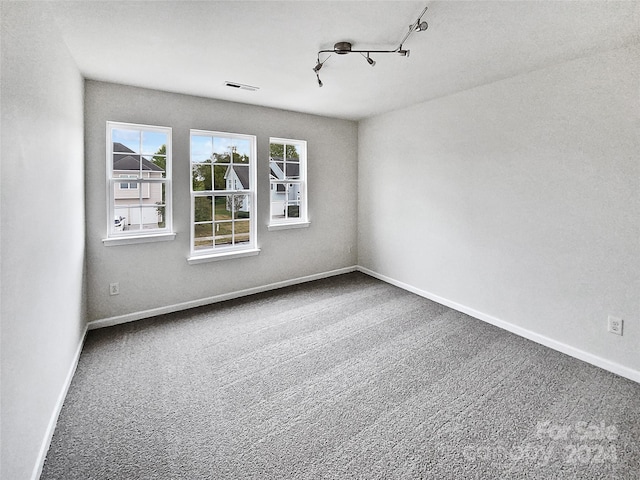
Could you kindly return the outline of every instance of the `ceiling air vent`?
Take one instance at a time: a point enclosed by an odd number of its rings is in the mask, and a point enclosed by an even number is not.
[[[258,87],[253,86],[237,83],[238,82],[233,82],[225,81],[225,85],[229,87],[244,90],[252,91],[256,91],[260,88]]]

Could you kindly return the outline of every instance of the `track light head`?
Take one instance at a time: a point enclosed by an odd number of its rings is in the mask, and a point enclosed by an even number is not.
[[[319,77],[319,75],[316,71],[317,79],[319,87],[323,87],[323,83]]]
[[[319,72],[323,65],[318,59],[318,61],[316,65],[313,69],[314,72],[317,73]]]
[[[362,52],[361,54],[367,61],[369,65],[374,66],[375,66],[376,62],[372,59],[370,57],[370,52],[367,52],[366,57]]]
[[[401,48],[401,49],[398,50],[398,53],[402,56],[408,57],[410,53],[410,50],[406,50]]]
[[[428,26],[427,22],[425,21],[420,22],[420,20],[418,20],[415,30],[418,31],[423,31],[427,30]]]

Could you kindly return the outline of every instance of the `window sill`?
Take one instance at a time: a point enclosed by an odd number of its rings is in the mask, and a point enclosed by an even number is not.
[[[306,228],[310,226],[310,221],[304,222],[295,222],[287,223],[269,224],[267,227],[269,231],[283,230],[287,229]]]
[[[139,235],[106,238],[102,240],[105,247],[106,246],[112,246],[156,242],[167,241],[171,241],[175,239],[176,233],[163,233],[159,234]]]
[[[190,265],[224,260],[258,255],[260,251],[259,247],[254,249],[216,253],[188,257],[187,261]]]

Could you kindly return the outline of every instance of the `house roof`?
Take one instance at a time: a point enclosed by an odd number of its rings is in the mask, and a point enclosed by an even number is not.
[[[288,177],[299,177],[299,163],[287,163],[286,166]],[[284,180],[282,172],[277,172],[270,168],[271,174],[272,177],[279,180]],[[273,162],[277,163],[280,168],[284,167],[283,163],[283,159],[279,157],[272,157],[269,159]]]
[[[139,155],[135,154],[135,152],[122,144],[114,141],[113,146],[114,153],[113,158],[113,170],[128,170],[139,171],[140,169],[143,171],[163,171],[163,169],[148,159]],[[130,155],[129,153],[134,154],[136,155]]]
[[[234,168],[230,165],[226,173],[225,178],[229,177],[229,170],[233,171],[240,182],[244,190],[249,188],[249,170],[248,166],[241,168]]]

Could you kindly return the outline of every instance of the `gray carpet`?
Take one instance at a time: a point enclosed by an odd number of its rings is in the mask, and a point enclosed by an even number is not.
[[[178,313],[89,332],[77,371],[64,404],[41,479],[277,479],[550,478],[640,478],[640,385],[554,351],[357,272]]]

